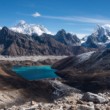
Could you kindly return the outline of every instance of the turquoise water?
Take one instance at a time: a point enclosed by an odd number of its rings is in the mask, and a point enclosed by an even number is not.
[[[13,66],[12,71],[16,72],[16,74],[17,74],[24,78],[28,80],[36,80],[48,78],[54,78],[59,77],[55,74],[55,70],[50,67],[52,66],[24,66],[22,67],[14,67]]]

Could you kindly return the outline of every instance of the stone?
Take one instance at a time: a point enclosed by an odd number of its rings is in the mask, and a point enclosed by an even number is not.
[[[81,100],[77,100],[77,104],[83,104],[85,103]]]
[[[83,105],[79,105],[81,106],[78,106],[77,110],[95,110],[94,106]]]
[[[76,106],[72,106],[67,110],[76,110]]]
[[[88,101],[96,103],[101,103],[99,104],[108,102],[108,100],[103,97],[93,93],[88,92],[84,94],[82,98],[82,100],[87,101],[88,103]]]
[[[31,101],[31,105],[36,105],[36,102],[35,101]]]
[[[106,110],[110,110],[110,106],[109,105],[106,109]]]
[[[88,102],[87,106],[88,105],[91,106],[95,104],[92,102]]]

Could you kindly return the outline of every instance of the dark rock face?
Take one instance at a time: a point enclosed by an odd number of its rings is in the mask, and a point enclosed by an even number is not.
[[[98,43],[98,39],[95,37],[91,35],[89,37],[88,35],[87,41],[82,44],[82,46],[88,47],[91,48],[98,48],[98,44],[96,43]]]
[[[101,90],[110,89],[110,49],[105,49],[107,50],[100,51],[93,53],[89,53],[67,58],[60,61],[54,64],[53,67],[54,68],[58,70],[57,73],[59,76],[65,79],[66,79],[67,82],[73,86],[74,86],[83,90],[87,91],[91,91],[95,92]]]
[[[62,29],[63,30],[58,31],[56,35],[54,37],[56,40],[66,45],[73,46],[77,46],[81,44],[80,39],[75,35],[69,34],[71,33],[66,33],[66,31]]]
[[[43,36],[33,35],[31,36],[27,35],[14,32],[10,30],[6,27],[3,27],[2,31],[1,29],[0,32],[0,54],[5,55],[17,56],[26,55],[70,55],[79,54],[80,52],[82,53],[86,51],[90,51],[89,50],[84,48],[85,47],[74,47],[68,46],[60,42],[59,42],[53,38],[51,37],[53,36],[46,34],[41,35]],[[81,50],[79,51],[76,50],[76,48],[81,48]]]

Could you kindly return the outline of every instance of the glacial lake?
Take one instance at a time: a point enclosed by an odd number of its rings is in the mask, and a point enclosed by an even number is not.
[[[51,66],[24,66],[22,67],[14,67],[13,66],[12,71],[16,72],[16,74],[17,74],[24,78],[28,80],[36,80],[48,78],[57,78],[58,77],[55,73],[56,70],[52,69]]]

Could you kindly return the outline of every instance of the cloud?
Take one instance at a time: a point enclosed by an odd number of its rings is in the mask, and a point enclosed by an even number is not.
[[[40,13],[36,12],[35,13],[31,15],[34,17],[40,17],[42,15]]]
[[[39,16],[43,18],[47,19],[51,19],[62,20],[67,21],[78,22],[87,23],[100,24],[105,24],[110,23],[110,19],[94,18],[87,17],[77,16],[47,16],[43,15],[41,16],[41,14],[37,12],[31,15],[34,17],[39,17]]]
[[[79,39],[81,39],[85,37],[86,36],[90,34],[77,33],[76,34]]]
[[[43,18],[52,19],[62,20],[69,21],[74,21],[79,22],[88,23],[101,24],[105,24],[110,23],[110,19],[106,19],[94,18],[85,17],[75,16],[70,17],[64,16],[42,16]]]

